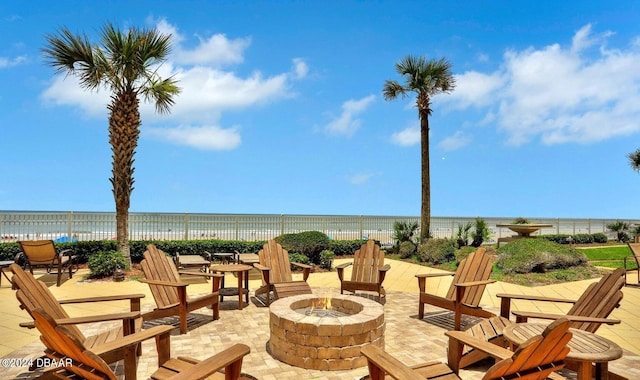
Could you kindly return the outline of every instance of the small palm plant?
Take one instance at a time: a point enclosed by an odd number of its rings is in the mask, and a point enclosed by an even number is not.
[[[626,242],[629,240],[629,236],[627,232],[628,231],[630,227],[628,223],[627,223],[623,221],[617,220],[614,222],[606,225],[606,227],[610,230],[614,232],[616,232],[618,242]]]

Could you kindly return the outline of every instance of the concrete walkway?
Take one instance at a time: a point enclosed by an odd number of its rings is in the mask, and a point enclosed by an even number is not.
[[[235,342],[250,344],[252,352],[244,359],[243,370],[260,379],[299,379],[303,378],[330,379],[359,378],[367,372],[366,367],[349,371],[310,371],[289,366],[270,357],[265,348],[268,337],[268,309],[260,305],[251,292],[252,302],[242,310],[237,310],[237,297],[226,297],[222,305],[221,320],[212,323],[210,310],[202,309],[193,314],[188,334],[172,336],[172,356],[185,355],[203,359]],[[389,260],[391,268],[384,282],[388,293],[385,305],[385,315],[387,323],[386,349],[407,364],[415,364],[427,360],[446,360],[446,338],[443,334],[447,327],[430,322],[428,317],[421,321],[417,320],[418,289],[415,274],[432,272],[437,270],[404,262]],[[640,353],[640,288],[625,287],[622,305],[610,316],[623,321],[618,325],[600,327],[598,334],[619,344],[625,351],[625,357],[610,364],[611,369],[617,372],[623,371],[628,378],[640,378],[640,357],[633,353]],[[4,279],[0,288],[0,357],[11,358],[38,357],[43,350],[37,331],[20,328],[18,323],[30,321],[27,313],[20,310],[14,292]],[[143,311],[153,308],[153,299],[147,286],[136,281],[114,282],[82,282],[84,273],[80,271],[73,279],[65,281],[61,287],[49,286],[58,299],[114,294],[143,293],[147,295],[143,302]],[[500,282],[488,286],[481,303],[488,309],[498,312],[499,300],[494,294],[505,292],[577,299],[586,287],[596,279],[532,288]],[[69,305],[65,307],[71,316],[80,316],[124,311],[128,306],[124,301],[104,304]],[[315,293],[321,292],[334,293],[340,290],[336,272],[312,273],[308,281]],[[138,367],[139,378],[144,378],[157,367],[155,349],[153,342],[143,344],[143,354]],[[512,309],[560,313],[566,312],[570,306],[520,301],[515,301]],[[35,378],[39,373],[29,373],[26,368],[0,368],[0,378]],[[427,286],[437,294],[445,294],[451,279],[447,276],[428,280]],[[189,295],[209,292],[211,284],[194,279],[188,289]],[[463,372],[463,378],[481,378],[482,372],[472,370]],[[427,316],[443,316],[443,310],[427,306]],[[257,277],[249,282],[252,292],[261,284]],[[89,333],[105,326],[93,326],[82,329]],[[168,319],[165,323],[176,323],[176,319]],[[336,260],[335,265],[349,260]],[[52,276],[42,276],[46,282]],[[630,277],[629,282],[638,280]]]

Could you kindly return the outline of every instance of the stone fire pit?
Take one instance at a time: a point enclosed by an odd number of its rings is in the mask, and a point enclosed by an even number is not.
[[[330,296],[331,310],[324,310],[317,304],[322,304],[325,297],[307,294],[279,299],[270,306],[270,337],[268,348],[271,355],[278,360],[297,367],[319,370],[345,370],[367,366],[366,358],[361,355],[360,350],[362,346],[372,343],[384,348],[384,334],[385,326],[383,306],[376,302],[361,297],[336,294]]]

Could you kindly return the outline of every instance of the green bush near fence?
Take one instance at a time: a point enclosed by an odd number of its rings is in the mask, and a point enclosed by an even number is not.
[[[277,243],[281,244],[283,248],[289,252],[295,252],[305,254],[313,264],[320,264],[320,253],[324,250],[328,249],[330,240],[326,234],[318,231],[306,231],[298,233],[280,235],[274,239]]]
[[[552,241],[559,244],[579,244],[602,243],[607,243],[608,239],[604,233],[594,233],[592,234],[576,234],[572,235],[568,234],[554,234],[542,235],[541,237],[547,240]]]
[[[171,241],[167,240],[157,241],[130,241],[131,258],[133,263],[139,263],[143,258],[143,254],[148,244],[153,244],[165,252],[173,256],[178,252],[182,255],[201,254],[205,251],[212,253],[219,252],[226,252],[257,253],[267,241],[214,240],[179,240]],[[116,251],[117,247],[115,240],[99,240],[95,241],[85,241],[62,243],[55,243],[57,250],[71,249],[77,257],[79,263],[87,263],[91,256],[102,251]],[[326,249],[331,251],[337,256],[351,256],[364,242],[360,240],[330,240]],[[0,243],[0,260],[13,260],[21,251],[17,243]],[[317,264],[323,265],[321,254],[324,249],[317,253],[318,259]]]
[[[128,265],[126,260],[122,253],[115,251],[100,251],[90,256],[88,262],[88,267],[90,271],[89,278],[101,278],[113,275],[117,269],[128,270]]]

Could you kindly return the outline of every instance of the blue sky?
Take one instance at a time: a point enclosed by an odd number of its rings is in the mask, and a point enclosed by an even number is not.
[[[433,98],[431,123],[432,216],[461,216],[639,218],[640,208],[635,195],[640,186],[640,175],[629,167],[626,155],[640,147],[640,4],[636,1],[321,1],[61,1],[51,2],[5,1],[0,6],[0,101],[1,149],[0,210],[115,211],[110,182],[111,156],[107,132],[108,91],[90,93],[80,89],[73,77],[57,76],[41,57],[46,35],[65,27],[98,43],[99,29],[108,21],[120,27],[153,27],[173,35],[174,51],[160,71],[165,75],[175,75],[182,90],[169,116],[156,115],[151,104],[142,105],[142,128],[135,164],[135,183],[130,212],[402,215],[413,216],[420,214],[419,122],[413,98],[385,102],[381,92],[385,79],[400,79],[393,64],[408,54],[450,60],[458,84],[453,92]]]

